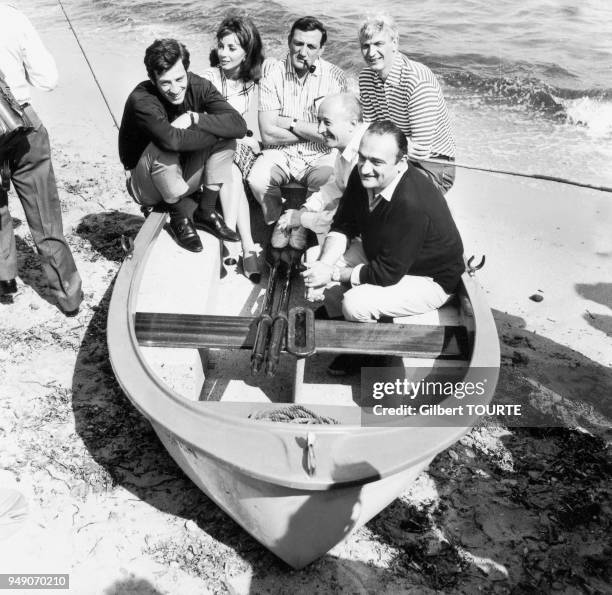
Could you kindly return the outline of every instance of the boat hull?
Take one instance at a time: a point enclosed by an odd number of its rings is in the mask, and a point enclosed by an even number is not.
[[[151,249],[162,232],[164,219],[156,212],[147,219],[135,241],[134,252],[126,258],[117,277],[109,309],[107,336],[111,362],[119,383],[132,403],[148,418],[169,453],[193,482],[253,537],[294,568],[299,568],[318,558],[398,497],[438,453],[453,444],[477,422],[479,416],[465,417],[458,426],[439,428],[432,418],[423,418],[414,428],[395,424],[377,426],[365,424],[359,406],[329,405],[326,393],[323,401],[309,407],[319,415],[339,420],[339,424],[293,424],[249,419],[251,414],[279,406],[275,403],[192,400],[172,389],[162,378],[162,372],[153,368],[136,336],[135,319],[144,302],[139,294],[145,269],[152,266],[157,271],[150,297],[156,307],[163,298],[171,306],[174,293],[162,287],[170,269],[151,258]],[[499,362],[499,346],[492,315],[474,279],[464,274],[459,300],[472,346],[463,379],[468,382],[480,379],[485,370],[488,390],[479,398],[479,404],[489,404],[497,381]],[[209,244],[204,252],[216,260],[208,265],[218,278],[219,251]],[[192,304],[208,312],[210,294]],[[201,262],[193,260],[193,268],[201,274]],[[456,404],[456,399],[451,395],[442,404]]]
[[[175,435],[168,434],[161,426],[152,425],[167,450],[184,472],[200,489],[249,534],[286,563],[296,569],[306,566],[339,543],[385,508],[407,489],[431,460],[426,460],[391,476],[363,484],[323,490],[296,489],[257,479],[184,443]]]

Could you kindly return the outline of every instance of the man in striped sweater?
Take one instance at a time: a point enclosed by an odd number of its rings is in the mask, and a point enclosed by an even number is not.
[[[451,188],[455,177],[455,143],[451,129],[447,107],[439,84],[434,74],[427,66],[409,59],[398,51],[399,35],[393,19],[385,14],[365,19],[359,30],[359,40],[362,54],[367,66],[359,75],[359,86],[365,121],[371,121],[388,119],[395,123],[408,138],[408,158],[427,174],[444,194]],[[427,159],[434,159],[444,163],[431,163]]]

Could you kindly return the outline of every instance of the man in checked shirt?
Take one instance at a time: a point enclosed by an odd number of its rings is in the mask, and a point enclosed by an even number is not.
[[[318,130],[317,112],[319,103],[325,96],[346,91],[346,77],[340,68],[320,58],[327,39],[327,32],[323,24],[316,18],[308,16],[299,19],[293,24],[288,39],[289,50],[285,59],[272,65],[260,82],[259,111],[259,126],[265,149],[255,163],[247,180],[256,199],[261,204],[266,224],[271,224],[277,221],[282,211],[281,186],[294,180],[307,187],[310,192],[318,190],[327,180],[333,171],[334,157],[332,150],[326,147]],[[273,247],[283,248],[288,242],[295,249],[304,249],[307,232],[301,227],[294,227],[289,236],[275,229],[272,239]]]

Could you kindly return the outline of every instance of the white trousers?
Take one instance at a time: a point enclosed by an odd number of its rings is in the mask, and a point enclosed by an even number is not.
[[[358,322],[376,322],[381,316],[398,317],[420,314],[439,308],[447,302],[452,295],[445,292],[443,288],[430,277],[405,275],[396,284],[386,287],[370,284],[364,284],[349,288],[338,283],[329,283],[323,293],[328,314],[332,317],[342,314],[346,320]],[[360,264],[369,264],[360,239],[354,239],[344,254],[335,265],[339,267],[354,267]],[[312,262],[319,257],[321,246],[314,246],[308,250],[306,257],[307,262]]]

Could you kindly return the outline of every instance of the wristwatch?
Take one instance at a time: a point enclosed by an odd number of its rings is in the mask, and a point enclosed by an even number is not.
[[[291,125],[289,127],[289,131],[292,133],[294,133],[294,128],[298,121],[297,117],[296,119],[295,117],[292,121]]]

